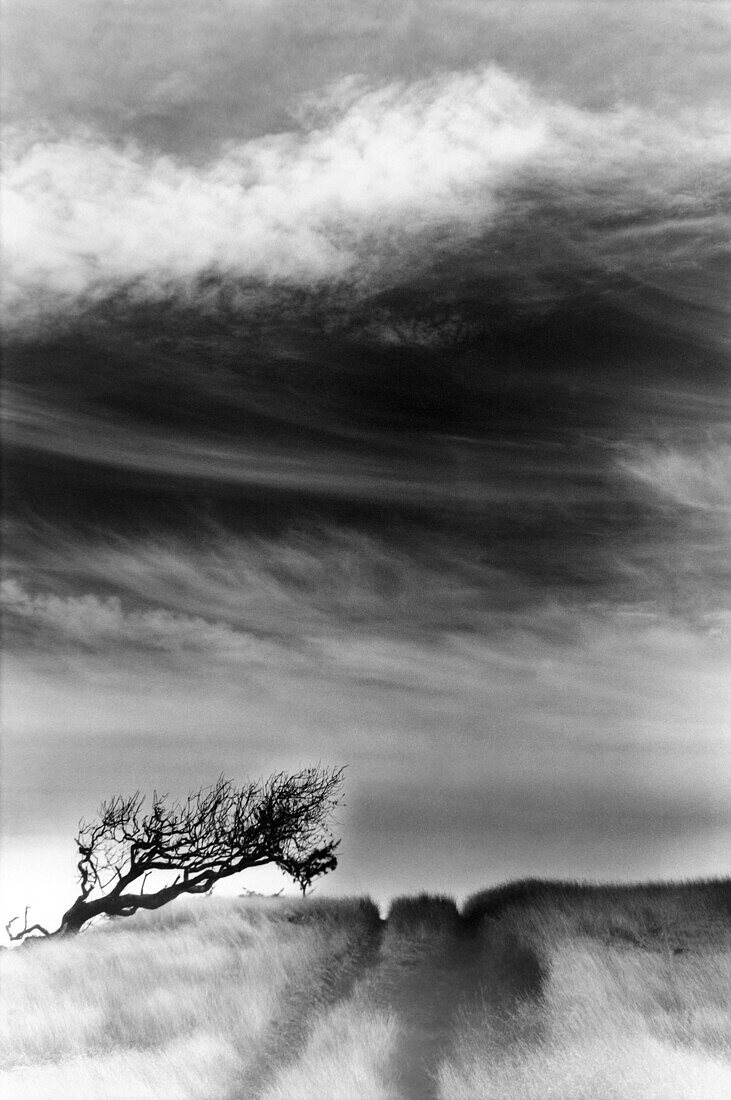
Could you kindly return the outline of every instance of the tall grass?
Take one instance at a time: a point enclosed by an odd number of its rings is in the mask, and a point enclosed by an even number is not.
[[[704,945],[711,941],[725,941],[731,924],[731,879],[713,879],[682,883],[590,884],[529,879],[478,892],[466,900],[462,911],[464,920],[473,927],[488,919],[495,919],[507,913],[540,912],[542,924],[562,919],[565,928],[578,935],[590,935],[601,939],[626,938],[631,942],[668,943],[676,936],[685,943],[697,934]]]
[[[439,1100],[727,1100],[731,1086],[731,1071],[727,1062],[699,1051],[674,1047],[653,1038],[644,1031],[601,1034],[587,1034],[576,1029],[561,1042],[485,1052],[482,1040],[476,1041],[474,1037],[463,1037],[456,1057],[444,1063],[439,1072]]]
[[[391,905],[376,965],[364,971],[347,1003],[337,1006],[319,1018],[299,1059],[276,1078],[261,1100],[379,1100],[426,1097],[431,1066],[442,1054],[455,995],[463,987],[456,948],[461,923],[454,899],[424,894],[414,898],[397,898]]]
[[[483,940],[494,945],[511,939],[541,960],[544,977],[538,996],[523,997],[497,1015],[489,997],[463,1013],[454,1050],[439,1070],[439,1100],[631,1100],[718,1100],[731,1094],[731,1036],[728,992],[731,987],[731,936],[725,913],[729,884],[702,884],[697,888],[582,888],[569,884],[517,884],[496,898],[485,891],[466,906],[469,924],[480,927]]]
[[[731,1094],[731,1033],[727,995],[731,982],[731,931],[728,920],[729,884],[596,888],[533,882],[481,893],[459,913],[452,899],[425,895],[394,900],[385,927],[371,901],[256,899],[182,901],[153,913],[96,927],[78,938],[0,952],[0,1094],[14,1100],[398,1100],[719,1100]]]
[[[358,994],[346,1003],[326,1011],[316,1020],[306,1045],[297,1060],[281,1069],[261,1095],[261,1100],[391,1100],[398,1095],[396,1082],[400,1035],[399,1020],[393,1012],[376,1008],[365,995]]]
[[[271,1044],[270,1037],[286,1021],[288,1043],[294,1043],[293,1007],[312,1009],[329,999],[332,983],[344,974],[379,918],[376,907],[366,902],[335,902],[320,906],[291,902],[221,901],[212,899],[178,903],[166,909],[92,930],[77,938],[4,952],[1,961],[3,1016],[0,1032],[0,1092],[11,1097],[90,1097],[212,1097],[225,1096],[228,1086],[241,1085]]]

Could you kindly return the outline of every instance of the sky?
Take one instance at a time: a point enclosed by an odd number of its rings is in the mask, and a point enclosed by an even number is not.
[[[726,4],[328,0],[5,0],[2,316],[4,367],[2,873],[5,904],[50,920],[73,899],[76,823],[114,793],[165,790],[178,797],[225,774],[235,780],[322,763],[346,766],[339,868],[318,886],[319,893],[369,893],[379,900],[418,890],[465,894],[524,874],[605,881],[729,873],[729,520],[731,516],[728,345],[729,10]],[[275,877],[245,881],[268,890]]]

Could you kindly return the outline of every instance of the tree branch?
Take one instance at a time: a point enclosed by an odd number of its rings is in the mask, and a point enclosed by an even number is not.
[[[22,940],[31,933],[38,930],[44,936],[48,937],[50,934],[46,928],[38,923],[35,923],[29,926],[27,922],[29,910],[30,906],[26,906],[24,913],[24,924],[22,929],[16,933],[11,933],[11,926],[20,918],[16,916],[6,923],[5,928],[8,938],[12,941]]]
[[[22,931],[10,932],[16,917],[5,927],[10,938],[18,940],[36,930],[47,936],[74,934],[99,915],[128,916],[140,909],[156,909],[184,893],[195,894],[209,893],[216,882],[250,868],[272,863],[291,876],[305,892],[315,878],[335,868],[338,843],[329,832],[328,822],[338,803],[345,769],[324,769],[318,766],[293,775],[278,773],[263,782],[249,782],[238,789],[222,775],[212,786],[190,793],[184,802],[168,802],[168,796],[153,792],[149,812],[142,814],[144,798],[139,791],[129,797],[116,796],[101,805],[97,823],[80,822],[77,838],[79,895],[64,915],[57,931],[50,933],[40,925],[27,926],[27,909]],[[174,881],[147,893],[147,885],[152,874],[175,872]],[[139,882],[139,891],[129,889]]]

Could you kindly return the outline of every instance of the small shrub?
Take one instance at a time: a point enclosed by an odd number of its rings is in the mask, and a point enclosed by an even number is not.
[[[448,896],[423,893],[414,897],[398,897],[391,903],[387,917],[389,931],[394,933],[411,932],[454,932],[461,926],[461,919],[454,899]]]

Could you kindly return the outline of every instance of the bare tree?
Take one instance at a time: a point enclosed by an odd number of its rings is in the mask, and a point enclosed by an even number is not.
[[[5,926],[11,940],[18,941],[36,931],[47,937],[75,934],[97,916],[128,916],[142,909],[157,909],[183,894],[206,894],[218,881],[253,867],[275,864],[306,890],[315,878],[335,868],[337,844],[329,830],[329,818],[338,804],[344,769],[310,768],[292,776],[282,773],[237,787],[222,776],[214,785],[190,794],[185,802],[172,802],[155,791],[148,812],[143,813],[144,797],[138,792],[128,797],[117,796],[101,805],[97,822],[81,822],[77,837],[79,894],[53,933],[38,924],[29,925],[27,908],[22,929],[12,932],[16,917]],[[152,875],[157,888],[145,890]]]

